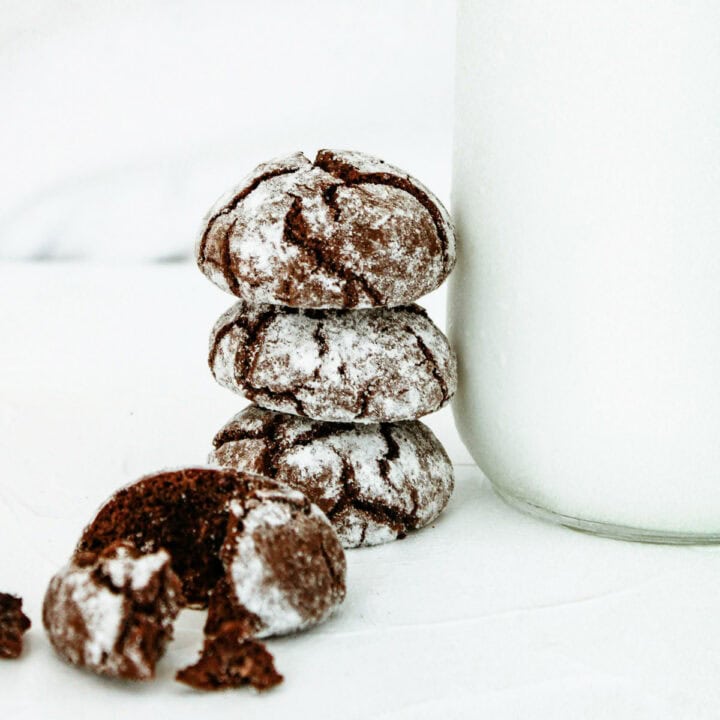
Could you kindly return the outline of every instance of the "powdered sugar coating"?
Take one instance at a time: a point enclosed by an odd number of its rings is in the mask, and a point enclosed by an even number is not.
[[[234,551],[234,557],[229,570],[238,601],[250,612],[261,618],[265,626],[260,635],[284,634],[303,627],[303,619],[299,612],[289,603],[285,594],[272,583],[272,575],[270,569],[257,551],[253,534],[259,527],[265,526],[269,527],[282,525],[291,521],[291,512],[286,504],[268,503],[257,507],[243,516],[244,532],[238,535]],[[242,516],[242,510],[236,504],[234,510],[238,517]]]
[[[124,597],[104,587],[100,587],[89,581],[88,570],[68,568],[62,578],[62,572],[51,580],[51,591],[57,593],[58,602],[64,605],[75,604],[82,617],[83,625],[76,627],[72,625],[63,628],[62,620],[58,614],[53,615],[53,621],[48,630],[53,635],[66,631],[69,640],[67,656],[71,663],[93,667],[106,666],[110,673],[114,672],[118,663],[112,652],[119,635],[125,601]],[[102,656],[107,656],[104,664]]]
[[[197,261],[204,274],[219,287],[251,303],[281,304],[294,307],[337,308],[395,305],[411,302],[441,285],[455,263],[455,237],[448,213],[436,197],[423,185],[399,169],[363,153],[321,150],[313,163],[300,152],[262,164],[215,203],[204,220],[196,248]]]
[[[172,634],[172,623],[182,603],[179,581],[170,570],[170,556],[164,551],[142,556],[127,546],[117,545],[88,565],[71,562],[51,579],[43,604],[43,621],[51,642],[59,654],[70,663],[85,667],[103,675],[141,680],[153,677],[155,663]]]
[[[259,637],[285,634],[302,630],[327,619],[345,597],[345,558],[335,531],[323,513],[299,491],[278,485],[275,490],[259,489],[250,498],[238,499],[231,503],[228,535],[221,554],[235,602],[252,615],[255,628],[253,635]]]
[[[454,486],[453,470],[449,457],[429,428],[417,421],[361,425],[324,423],[291,415],[272,412],[252,406],[235,415],[217,434],[209,462],[223,466],[264,474],[301,491],[326,513],[345,548],[383,543],[425,526],[435,520],[447,503]]]
[[[319,420],[343,422],[386,422],[414,419],[437,410],[448,402],[456,390],[457,372],[455,357],[445,337],[419,306],[357,310],[302,310],[264,305],[254,306],[240,301],[220,317],[211,334],[209,363],[214,376],[219,383],[268,409],[300,415]]]
[[[103,564],[104,569],[110,577],[113,584],[117,587],[122,587],[129,585],[134,590],[140,590],[146,587],[153,575],[159,572],[163,566],[167,565],[169,561],[169,556],[166,551],[162,551],[132,559],[125,548],[120,548],[116,556],[105,560]]]

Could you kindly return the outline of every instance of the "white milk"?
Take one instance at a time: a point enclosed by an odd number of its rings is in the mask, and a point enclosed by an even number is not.
[[[708,0],[460,0],[458,21],[459,35],[453,209],[462,248],[451,290],[450,329],[460,359],[461,387],[453,408],[463,438],[475,459],[502,495],[525,509],[576,526],[614,535],[681,541],[720,538],[720,1]]]

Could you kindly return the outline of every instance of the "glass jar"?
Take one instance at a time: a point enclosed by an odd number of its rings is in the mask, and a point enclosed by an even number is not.
[[[461,250],[451,287],[449,329],[459,356],[460,388],[453,407],[462,439],[501,497],[524,510],[574,527],[617,537],[670,542],[720,541],[720,4],[715,0],[665,0],[653,3],[630,0],[459,0],[455,154],[452,204]]]

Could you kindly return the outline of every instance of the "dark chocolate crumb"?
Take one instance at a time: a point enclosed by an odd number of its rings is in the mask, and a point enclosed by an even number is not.
[[[13,595],[5,593],[0,593],[0,658],[13,659],[17,658],[21,655],[23,646],[23,634],[31,627],[31,621],[22,611],[22,599]]]
[[[176,680],[199,690],[216,690],[239,687],[249,685],[260,691],[267,690],[281,683],[283,679],[274,666],[274,659],[263,643],[247,637],[245,626],[239,622],[226,622],[219,629],[218,634],[206,637],[201,656],[196,663],[177,672]]]

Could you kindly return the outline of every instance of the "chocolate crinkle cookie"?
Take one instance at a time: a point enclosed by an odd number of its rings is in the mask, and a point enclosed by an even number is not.
[[[60,656],[70,663],[87,668],[102,675],[131,680],[145,680],[154,677],[155,666],[172,636],[172,624],[183,603],[181,583],[171,568],[170,556],[164,551],[141,555],[131,544],[119,542],[108,547],[100,554],[86,553],[77,557],[52,578],[46,593],[43,608],[43,621],[52,645]]]
[[[215,594],[215,609],[210,612],[217,626],[228,620],[244,620],[256,637],[295,632],[325,620],[344,599],[346,566],[342,547],[330,522],[303,494],[261,476],[229,469],[189,468],[150,475],[122,489],[109,499],[86,529],[76,551],[76,557],[95,551],[116,540],[126,540],[145,553],[165,548],[171,556],[173,569],[179,577],[189,603],[199,607],[207,606],[209,596]]]
[[[224,313],[216,323],[211,334],[209,363],[214,376],[219,383],[267,409],[309,417],[317,420],[343,422],[386,422],[415,419],[439,409],[448,402],[456,390],[457,372],[455,356],[443,334],[418,305],[360,310],[303,310],[267,305],[254,306],[241,301]]]
[[[22,599],[11,594],[0,592],[0,658],[7,659],[16,659],[21,655],[23,646],[23,635],[31,626],[31,621],[22,611]]]
[[[455,234],[448,213],[437,198],[417,180],[381,160],[359,152],[320,150],[312,163],[302,152],[261,164],[235,188],[220,199],[207,214],[196,247],[197,262],[205,275],[219,287],[253,304],[264,303],[310,308],[353,308],[407,304],[440,286],[455,264]]]
[[[445,450],[429,428],[417,421],[360,425],[320,422],[250,406],[231,419],[215,436],[209,463],[259,473],[277,480],[301,491],[324,511],[333,524],[344,547],[348,548],[387,542],[431,523],[443,510],[453,490],[454,480],[452,464]]]
[[[201,656],[195,664],[179,671],[175,676],[178,681],[200,690],[216,690],[250,685],[254,688],[262,691],[270,689],[283,681],[283,677],[276,670],[273,656],[262,643],[247,636],[248,629],[243,622],[225,622],[216,635],[206,636]]]

